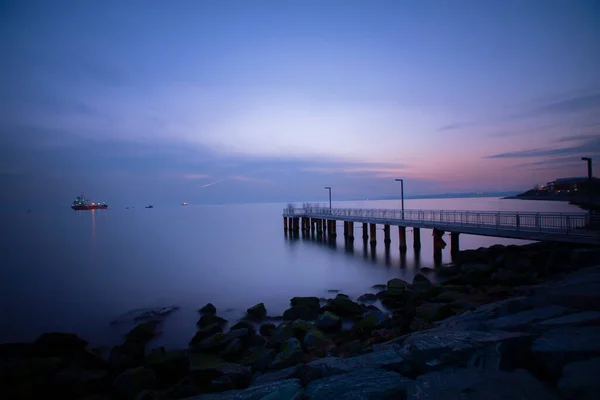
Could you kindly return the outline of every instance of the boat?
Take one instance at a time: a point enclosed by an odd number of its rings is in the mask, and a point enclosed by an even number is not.
[[[182,205],[185,206],[189,205],[187,204],[189,203],[184,201]]]
[[[149,206],[145,206],[145,208],[154,208],[153,205],[147,205]]]
[[[105,209],[109,208],[106,202],[99,203],[101,202],[91,202],[82,194],[75,199],[71,207],[74,210],[84,210]]]

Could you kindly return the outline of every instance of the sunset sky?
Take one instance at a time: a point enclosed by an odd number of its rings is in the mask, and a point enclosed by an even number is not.
[[[406,195],[455,192],[523,190],[558,177],[586,175],[582,156],[595,157],[594,173],[598,176],[600,161],[600,2],[579,0],[401,1],[308,0],[298,1],[202,1],[98,1],[0,0],[0,183],[0,204],[32,199],[69,204],[78,193],[115,203],[143,202],[298,201],[325,198],[324,186],[333,186],[337,198],[368,198],[398,194],[397,178],[404,178]]]

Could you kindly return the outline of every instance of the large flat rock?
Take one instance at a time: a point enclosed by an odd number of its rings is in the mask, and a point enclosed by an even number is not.
[[[534,341],[532,347],[532,352],[541,365],[550,373],[556,377],[560,377],[563,367],[570,363],[580,361],[594,357],[600,357],[600,326],[592,326],[590,327],[573,327],[559,328],[546,332]]]
[[[386,350],[377,351],[349,358],[329,357],[322,358],[311,362],[305,365],[299,374],[302,378],[303,382],[307,383],[314,380],[335,375],[353,372],[366,368],[371,369],[376,369],[399,370],[402,366],[405,360],[399,355],[400,347],[396,345]]]
[[[336,400],[340,399],[349,400],[402,399],[407,387],[413,381],[396,373],[379,369],[361,369],[361,370],[350,373],[328,377],[313,382],[308,385],[305,392],[309,399],[314,400]]]
[[[467,366],[473,356],[481,357],[479,350],[493,346],[495,350],[503,360],[495,360],[500,364],[513,364],[509,359],[514,358],[521,358],[523,349],[527,348],[536,336],[532,334],[516,332],[464,330],[453,328],[445,328],[414,333],[405,340],[400,355],[407,360],[416,365],[418,369],[425,372],[442,368],[449,365],[462,366]]]
[[[558,385],[558,389],[563,398],[571,400],[593,400],[600,399],[600,358],[593,359],[577,362],[566,365],[563,371],[562,377]]]
[[[286,380],[278,381],[255,386],[242,390],[234,390],[218,393],[214,393],[195,396],[184,399],[185,400],[260,400],[264,398],[271,399],[292,399],[296,396],[302,393],[303,389],[298,379],[290,379]]]
[[[479,306],[475,310],[451,317],[435,324],[444,327],[450,327],[468,325],[470,329],[477,326],[477,323],[484,323],[489,320],[504,317],[513,314],[533,309],[533,302],[527,297],[515,297]]]
[[[550,329],[571,326],[571,327],[580,326],[595,326],[600,325],[600,312],[596,311],[584,311],[573,314],[541,321],[535,324],[535,327],[541,329]]]
[[[485,325],[491,329],[508,331],[523,330],[527,330],[533,323],[573,313],[578,310],[558,305],[551,305],[543,308],[536,308],[529,310],[520,312],[502,317],[492,320],[486,321]]]
[[[553,285],[537,289],[534,299],[538,304],[553,304],[585,310],[591,310],[600,311],[600,266],[596,266],[580,270],[573,273],[566,277],[561,281]]]
[[[425,374],[408,386],[406,400],[413,400],[513,400],[532,399],[539,400],[551,400],[558,399],[557,394],[537,380],[525,370],[518,370],[510,372],[498,371],[480,371],[473,369],[452,369]]]

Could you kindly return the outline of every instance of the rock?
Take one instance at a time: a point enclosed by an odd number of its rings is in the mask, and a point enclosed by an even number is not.
[[[392,370],[400,370],[406,361],[399,355],[399,347],[396,346],[391,349],[368,353],[348,358],[327,357],[307,363],[302,369],[300,375],[303,382],[306,383],[326,377],[358,371],[377,368]]]
[[[262,319],[266,316],[267,312],[266,307],[265,309],[264,303],[260,303],[248,309],[247,310],[247,314],[249,318],[257,320],[261,320]]]
[[[407,282],[403,280],[398,278],[395,278],[388,281],[386,289],[388,294],[393,296],[402,294],[402,292],[410,286]]]
[[[515,400],[529,399],[544,400],[553,400],[558,398],[555,394],[525,370],[518,370],[510,372],[498,371],[481,371],[470,369],[449,369],[444,371],[434,372],[420,376],[407,387],[406,400],[424,399],[435,400],[485,400],[492,399]]]
[[[571,265],[576,268],[586,267],[600,264],[600,249],[596,248],[587,248],[585,249],[574,249],[571,253]]]
[[[336,296],[336,298],[339,297],[347,299],[351,299],[350,298],[347,294],[342,293],[338,293]]]
[[[192,345],[190,351],[195,352],[218,352],[224,350],[229,343],[235,339],[244,337],[248,335],[248,330],[246,328],[242,329],[232,330],[226,333],[222,333],[216,334],[210,337]]]
[[[514,285],[517,284],[526,284],[531,282],[531,278],[529,276],[516,272],[504,268],[500,268],[492,274],[491,279],[492,281],[497,282],[504,284]]]
[[[130,369],[125,371],[116,378],[113,386],[117,393],[127,398],[134,398],[141,392],[146,389],[153,389],[155,385],[155,373],[152,369],[144,367],[138,367],[140,368]]]
[[[217,324],[222,327],[223,327],[229,322],[225,319],[211,314],[206,314],[201,317],[197,323],[198,328],[202,329],[208,327],[208,326],[216,323]]]
[[[387,315],[378,310],[369,312],[360,320],[354,325],[354,329],[360,337],[366,337],[370,335],[373,330],[387,327],[390,321]]]
[[[464,250],[457,253],[456,259],[460,265],[464,264],[475,263],[487,263],[489,256],[486,249],[479,249],[475,250]]]
[[[216,334],[223,333],[222,326],[217,323],[213,323],[198,331],[194,337],[190,340],[190,345],[199,342],[212,336]]]
[[[448,303],[454,302],[466,297],[467,296],[465,293],[453,290],[451,290],[443,292],[432,299],[429,301],[433,302]]]
[[[276,325],[271,323],[266,323],[261,325],[259,331],[262,336],[269,337],[272,335],[276,328]]]
[[[388,371],[375,369],[365,369],[341,375],[332,376],[312,382],[306,387],[305,395],[312,400],[346,399],[350,400],[371,399],[402,399],[407,386],[411,380],[403,377],[396,373]]]
[[[454,365],[460,367],[465,367],[476,353],[481,349],[491,346],[495,346],[495,352],[491,355],[497,358],[494,362],[500,365],[518,365],[535,337],[533,334],[498,331],[463,330],[454,328],[439,328],[427,331],[417,332],[410,335],[404,340],[401,355],[408,360],[418,369],[423,372],[427,372],[440,369],[448,365]]]
[[[109,365],[114,369],[118,371],[122,371],[128,369],[133,368],[141,364],[145,355],[145,346],[143,343],[133,342],[126,342],[124,344],[113,347],[110,352],[108,360]]]
[[[540,328],[544,330],[549,329],[569,326],[573,327],[580,326],[596,326],[600,325],[600,312],[596,311],[585,311],[576,313],[556,318],[549,319],[536,323],[534,327]]]
[[[203,314],[207,314],[216,315],[216,308],[212,303],[208,303],[199,310],[199,312]]]
[[[363,346],[360,340],[356,340],[349,342],[345,343],[338,347],[338,356],[344,358],[351,357],[359,355],[363,352]]]
[[[338,316],[331,312],[327,311],[320,316],[315,323],[314,326],[324,332],[333,332],[337,331],[341,328],[342,324],[342,320]]]
[[[533,343],[531,351],[543,370],[555,378],[559,378],[563,368],[566,364],[600,356],[600,326],[592,326],[590,327],[574,327],[558,328],[544,333],[537,339]]]
[[[149,321],[140,324],[133,328],[126,336],[127,341],[138,342],[144,343],[152,339],[156,335],[156,331],[159,325],[159,321]]]
[[[280,369],[288,367],[296,364],[302,361],[303,351],[300,342],[295,338],[290,338],[285,341],[282,345],[281,350],[275,357],[271,365],[271,369]]]
[[[248,386],[252,379],[252,372],[249,367],[239,364],[223,362],[217,362],[211,365],[197,366],[193,364],[190,370],[191,379],[199,386],[205,385],[209,382],[212,387],[215,384],[221,386],[221,390],[226,389],[232,386],[238,389],[244,388]]]
[[[329,307],[331,307],[333,312],[338,315],[351,317],[363,314],[363,308],[357,303],[347,298],[338,295],[330,304]]]
[[[576,362],[566,365],[563,370],[561,379],[558,384],[558,390],[564,399],[573,400],[595,400],[600,398],[600,381],[597,376],[600,370],[600,358],[594,358],[588,360]]]
[[[372,331],[370,336],[365,343],[366,345],[370,345],[382,343],[389,341],[399,336],[398,330],[392,329],[378,329],[373,331]]]
[[[442,320],[453,315],[454,314],[451,307],[447,304],[433,303],[427,303],[420,306],[416,308],[416,317],[424,320],[428,322],[432,322]]]
[[[358,297],[357,301],[362,302],[374,302],[378,299],[376,294],[371,293],[367,293]]]
[[[283,320],[288,321],[293,321],[298,319],[305,320],[314,320],[318,318],[319,312],[318,308],[314,308],[308,307],[304,305],[300,305],[298,306],[294,306],[286,310],[283,314]]]
[[[255,325],[251,322],[246,320],[242,320],[237,323],[230,328],[230,330],[247,329],[248,333],[247,337],[248,336],[254,336],[256,333],[256,329]]]
[[[589,310],[600,311],[600,274],[593,268],[588,271],[582,270],[577,274],[573,274],[557,284],[537,290],[534,296],[535,300],[541,304],[555,304],[585,310]]]
[[[275,350],[267,348],[250,348],[245,351],[239,359],[239,363],[243,365],[250,366],[256,371],[263,371],[267,369],[270,365],[276,353]]]
[[[269,400],[288,399],[292,400],[296,398],[296,395],[300,394],[303,390],[298,379],[289,379],[285,380],[266,383],[259,385],[253,386],[243,390],[228,391],[220,393],[212,393],[194,397],[193,400]]]
[[[189,369],[189,361],[184,350],[174,350],[166,351],[163,346],[152,350],[145,359],[146,365],[154,370],[159,386],[165,386],[174,384],[185,377]]]
[[[555,306],[551,305],[543,308],[537,308],[513,314],[487,321],[486,325],[491,329],[510,331],[527,330],[533,323],[557,317],[574,312],[574,310],[563,306]]]
[[[77,352],[83,351],[87,347],[88,342],[71,333],[54,332],[42,334],[35,340],[33,349],[38,356],[51,357],[58,356],[56,357],[70,356]]]
[[[432,287],[432,285],[429,279],[424,275],[419,273],[413,278],[412,288],[417,291],[420,292],[425,292],[429,291]]]
[[[241,339],[235,338],[226,346],[224,350],[220,352],[220,356],[224,359],[229,361],[234,360],[243,352],[244,348]]]
[[[319,357],[323,357],[332,353],[335,348],[335,345],[331,339],[318,329],[315,328],[307,332],[302,341],[306,350],[311,354],[316,355]]]
[[[299,306],[303,306],[307,308],[317,309],[317,311],[320,307],[320,302],[318,298],[316,297],[295,297],[290,300],[290,304],[292,307]]]
[[[277,381],[288,379],[292,379],[297,378],[299,367],[297,366],[293,366],[281,370],[269,372],[256,376],[252,383],[252,386],[260,385],[272,382]]]
[[[458,326],[475,322],[481,322],[515,313],[532,309],[533,307],[532,303],[528,297],[517,297],[515,298],[507,299],[483,305],[478,307],[474,310],[466,313],[449,318],[440,322],[441,326],[449,327]]]

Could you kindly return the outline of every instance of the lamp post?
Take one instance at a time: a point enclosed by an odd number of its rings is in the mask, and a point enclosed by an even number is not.
[[[330,212],[332,207],[331,202],[331,187],[325,187],[325,189],[329,191],[329,206]]]
[[[397,181],[401,182],[401,201],[402,215],[402,219],[404,219],[404,203],[403,186],[403,179],[395,179],[395,181]]]
[[[592,201],[593,203],[592,194],[592,158],[588,157],[582,157],[581,160],[586,161],[587,161],[588,175],[588,183],[587,187],[588,197],[589,195],[588,201],[590,202],[589,206],[590,216],[592,212]]]

